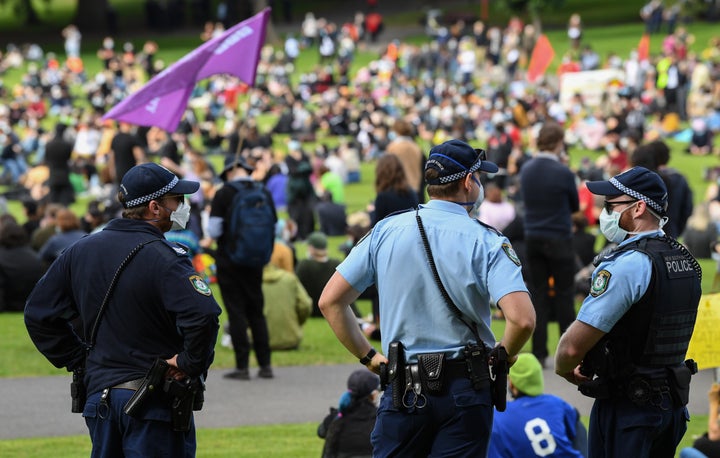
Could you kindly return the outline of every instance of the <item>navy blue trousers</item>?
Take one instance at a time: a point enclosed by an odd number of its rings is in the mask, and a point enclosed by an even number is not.
[[[89,432],[92,443],[91,458],[140,458],[181,457],[190,458],[195,457],[196,443],[194,419],[188,432],[177,432],[172,430],[170,407],[154,401],[149,402],[136,419],[123,413],[123,408],[135,391],[124,389],[111,389],[106,406],[100,404],[101,393],[92,394],[88,397],[83,413]]]
[[[427,403],[424,408],[395,409],[392,404],[392,387],[387,387],[382,397],[378,410],[376,424],[371,436],[374,457],[473,457],[486,457],[493,419],[490,387],[475,392],[467,378],[458,378],[450,381],[445,381],[446,385],[439,395],[425,395]],[[411,404],[413,396],[405,397]]]
[[[676,448],[686,431],[689,415],[686,407],[674,407],[670,395],[664,394],[658,406],[651,405],[640,407],[625,398],[617,398],[596,400],[591,411],[589,433],[589,458],[612,458],[625,456],[661,458],[665,457],[674,458]]]

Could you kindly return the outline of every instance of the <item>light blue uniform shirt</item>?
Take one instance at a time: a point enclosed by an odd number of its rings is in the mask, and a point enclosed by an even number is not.
[[[407,362],[415,362],[417,353],[444,352],[451,358],[460,358],[464,345],[475,340],[472,333],[449,309],[433,277],[417,224],[415,210],[381,220],[367,237],[355,246],[337,270],[354,289],[361,291],[376,283],[379,294],[381,331],[384,352],[387,356],[388,343],[399,340],[405,345]],[[432,200],[428,204],[420,206],[420,214],[440,277],[452,300],[466,318],[477,323],[479,335],[486,345],[494,346],[495,339],[490,328],[491,314],[489,303],[492,296],[495,301],[512,292],[527,291],[521,273],[519,262],[507,238],[483,226],[469,217],[464,207],[448,201]]]
[[[608,260],[601,262],[594,271],[592,276],[590,293],[584,301],[577,316],[578,320],[604,332],[608,333],[629,309],[631,305],[635,303],[644,295],[651,280],[652,266],[652,261],[647,255],[638,251],[633,250],[614,255],[607,255]],[[640,233],[620,243],[618,248],[645,237],[663,235],[662,230]]]

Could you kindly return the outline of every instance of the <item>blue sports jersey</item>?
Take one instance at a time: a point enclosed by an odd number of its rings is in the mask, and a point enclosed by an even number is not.
[[[493,458],[501,457],[506,458],[516,457],[520,458],[535,457],[583,457],[581,453],[573,447],[579,415],[575,408],[559,397],[547,394],[536,396],[523,396],[514,401],[508,403],[505,412],[495,412],[488,457]]]

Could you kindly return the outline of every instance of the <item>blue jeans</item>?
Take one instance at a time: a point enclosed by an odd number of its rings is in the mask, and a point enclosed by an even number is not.
[[[111,389],[106,406],[100,405],[101,392],[89,395],[83,412],[93,446],[91,458],[139,458],[180,457],[191,458],[195,456],[196,444],[194,419],[188,432],[172,431],[171,412],[167,404],[151,399],[136,418],[126,415],[122,410],[135,391],[124,389]]]
[[[7,175],[9,173],[11,177],[13,183],[17,183],[20,177],[27,171],[28,167],[24,159],[21,156],[14,159],[6,159],[2,161],[2,164],[5,168],[3,175]]]
[[[427,403],[424,408],[395,409],[392,404],[392,387],[388,386],[383,395],[378,409],[376,423],[371,436],[374,457],[417,457],[421,456],[434,457],[486,457],[493,419],[490,387],[475,392],[467,378],[458,378],[453,380],[446,380],[444,389],[437,395],[426,395]]]
[[[707,455],[692,447],[686,447],[680,451],[680,458],[708,458]]]
[[[633,457],[672,458],[675,454],[676,447],[686,432],[689,415],[686,407],[674,407],[670,395],[667,393],[663,395],[659,406],[650,405],[639,407],[626,398],[617,398],[596,400],[591,411],[589,433],[589,458],[610,458],[626,456],[630,452]]]

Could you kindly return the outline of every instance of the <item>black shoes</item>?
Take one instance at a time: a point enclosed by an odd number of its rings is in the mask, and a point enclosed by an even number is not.
[[[249,369],[237,369],[233,371],[225,374],[224,373],[223,378],[238,380],[250,380],[250,374]],[[264,366],[259,369],[258,374],[259,378],[269,379],[274,378],[273,370],[272,370],[271,366]]]
[[[261,367],[258,373],[258,377],[262,378],[269,379],[273,378],[274,376],[272,369],[270,366],[263,366],[265,367]]]
[[[223,377],[224,378],[232,379],[237,380],[250,380],[250,374],[248,369],[236,369],[235,371],[224,374]]]

